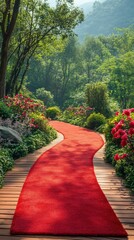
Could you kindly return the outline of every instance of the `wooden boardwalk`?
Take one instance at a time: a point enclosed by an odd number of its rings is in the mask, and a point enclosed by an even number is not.
[[[128,238],[104,237],[60,237],[28,235],[10,236],[10,228],[17,201],[22,187],[29,170],[38,157],[45,151],[49,149],[63,139],[62,135],[58,133],[58,138],[46,147],[36,151],[35,153],[27,155],[27,156],[16,161],[15,166],[12,171],[10,171],[6,174],[4,186],[0,191],[0,240],[37,240],[41,239],[48,240],[52,240],[56,239],[61,240],[115,240],[134,240],[134,196],[130,195],[128,190],[123,187],[122,182],[116,175],[114,169],[108,164],[104,162],[103,157],[104,151],[104,147],[98,151],[95,155],[94,160],[95,170],[98,181],[102,189],[110,203],[115,212],[124,226],[128,234]]]

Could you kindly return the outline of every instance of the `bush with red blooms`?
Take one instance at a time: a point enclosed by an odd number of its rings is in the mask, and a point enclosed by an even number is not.
[[[133,192],[134,190],[134,108],[130,108],[132,109],[124,109],[121,113],[117,112],[115,117],[109,120],[106,131],[106,141],[105,156],[105,160],[108,162],[112,163],[115,167],[116,171],[118,175],[124,178],[126,186],[128,186]]]
[[[114,158],[116,161],[125,158],[129,160],[127,161],[131,161],[134,156],[134,108],[130,108],[132,109],[125,109],[121,114],[117,113],[116,114],[118,117],[119,115],[119,120],[114,122],[114,126],[111,131],[111,133],[114,139],[119,139],[120,143],[120,145],[126,152],[121,155],[117,154],[115,154]]]
[[[23,119],[31,112],[44,112],[45,114],[46,107],[42,104],[34,101],[33,99],[25,97],[21,94],[18,94],[13,97],[7,96],[4,97],[4,103],[12,110],[14,114],[18,116],[18,118]]]

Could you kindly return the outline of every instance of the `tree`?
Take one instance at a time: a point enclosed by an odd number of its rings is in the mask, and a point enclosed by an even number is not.
[[[106,60],[105,64],[100,68],[105,72],[105,75],[107,73],[109,77],[108,86],[111,96],[113,97],[119,102],[121,109],[124,109],[128,107],[132,106],[133,99],[134,93],[133,85],[134,83],[134,53],[131,51],[124,54],[122,54],[117,58],[114,57],[107,62]]]
[[[99,66],[101,65],[104,60],[105,59],[110,56],[110,54],[108,50],[105,46],[99,39],[100,38],[91,37],[87,37],[83,45],[83,57],[84,67],[87,77],[87,83],[88,83],[99,80],[98,79],[98,76],[96,75],[96,71]]]
[[[0,14],[0,24],[2,36],[1,54],[0,57],[0,98],[4,97],[5,91],[5,81],[7,65],[8,54],[8,50],[10,41],[13,31],[14,30],[18,14],[20,5],[20,0],[14,0],[16,1],[8,0],[3,3],[0,4],[1,11]]]
[[[14,34],[10,42],[10,51],[7,51],[6,60],[8,56],[8,64],[10,70],[8,74],[8,78],[6,90],[7,94],[14,94],[19,92],[23,84],[25,77],[27,71],[29,66],[31,57],[38,52],[41,45],[44,45],[44,49],[48,42],[53,43],[55,39],[60,37],[64,38],[69,35],[73,34],[73,30],[76,25],[83,20],[83,13],[77,8],[73,8],[73,1],[58,1],[56,8],[52,8],[45,2],[38,0],[25,0],[21,2],[20,7],[19,15],[16,16],[17,21],[16,22],[16,26],[14,30]],[[6,61],[5,74],[2,81],[5,86],[5,78],[7,66],[7,59]],[[4,97],[4,92],[2,89],[0,97]],[[4,12],[7,6],[3,5]],[[1,63],[3,60],[3,55],[1,58]],[[12,0],[10,0],[10,2],[15,2]],[[13,6],[13,3],[10,5]],[[2,22],[4,21],[3,17]],[[12,13],[12,7],[11,10]]]
[[[100,113],[107,117],[109,117],[111,114],[109,103],[108,92],[106,84],[105,84],[101,82],[97,82],[95,83],[91,83],[86,85],[86,92],[87,102],[88,106],[93,107],[96,113]]]

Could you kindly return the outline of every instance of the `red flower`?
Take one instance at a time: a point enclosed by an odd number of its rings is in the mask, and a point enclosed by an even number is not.
[[[117,112],[116,111],[115,116],[117,116],[121,113]]]
[[[123,159],[127,157],[128,155],[125,153],[119,157],[122,159]]]
[[[134,108],[131,108],[130,111],[133,112],[134,112]]]
[[[116,160],[120,160],[120,158],[119,154],[115,154],[114,159],[114,160],[118,161]]]
[[[130,135],[133,135],[134,133],[134,128],[130,128],[128,131],[129,136]]]
[[[124,147],[127,145],[127,141],[126,140],[122,140],[121,142],[121,146]]]
[[[114,134],[115,134],[117,130],[116,130],[115,126],[113,129],[112,127],[111,133]]]
[[[130,116],[126,119],[129,121],[132,121],[132,118]]]
[[[126,132],[126,131],[122,129],[119,129],[118,132],[121,136],[127,133]]]
[[[119,133],[120,132],[116,132],[113,136],[114,138],[119,139],[121,137]]]
[[[134,126],[134,120],[132,120],[129,125],[129,126],[133,128]]]
[[[117,130],[121,128],[122,128],[123,124],[124,124],[124,120],[121,120],[120,122],[116,124],[116,128]]]
[[[128,138],[127,133],[126,133],[122,135],[121,138],[123,140],[127,140]]]
[[[129,109],[125,109],[124,111],[123,109],[123,115],[130,116],[131,111]]]

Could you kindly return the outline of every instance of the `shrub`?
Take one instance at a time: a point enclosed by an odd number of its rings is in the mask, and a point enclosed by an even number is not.
[[[11,156],[9,151],[7,150],[9,149],[0,148],[0,187],[2,187],[4,175],[6,172],[7,171],[12,169],[14,162],[13,158]]]
[[[131,188],[132,192],[134,192],[134,166],[127,166],[125,170],[126,178],[125,179],[125,183],[127,187]]]
[[[132,109],[126,109],[121,113],[117,112],[115,117],[109,120],[106,130],[106,141],[107,139],[106,148],[106,158],[108,159],[110,154],[110,159],[112,156],[117,174],[123,178],[125,182],[126,186],[130,187],[133,192],[134,190],[134,108],[130,108]],[[113,151],[111,150],[110,152],[110,148],[113,148]]]
[[[37,98],[41,99],[44,103],[46,107],[47,106],[48,108],[48,106],[52,106],[54,103],[53,97],[54,99],[54,97],[51,92],[46,90],[45,88],[40,88],[36,89],[36,94]]]
[[[91,83],[86,85],[86,92],[87,104],[93,108],[94,108],[96,113],[100,113],[107,117],[110,117],[112,113],[111,114],[110,103],[108,94],[107,85],[101,82],[97,82],[95,83]]]
[[[90,129],[96,130],[102,125],[106,123],[106,119],[104,115],[99,113],[92,113],[87,119],[86,126]]]
[[[31,153],[35,151],[36,149],[36,145],[34,140],[31,134],[29,137],[28,135],[28,137],[24,139],[24,143],[25,143],[28,149],[28,153]]]
[[[105,147],[105,155],[104,160],[109,163],[113,163],[111,164],[115,165],[114,156],[118,150],[118,145],[117,147],[114,143],[113,145],[113,142],[107,142],[106,146]]]
[[[11,109],[7,106],[6,105],[3,101],[0,101],[0,117],[4,118],[2,119],[10,118],[12,114],[12,113]]]
[[[15,159],[26,156],[28,153],[28,148],[24,142],[23,143],[17,144],[14,146],[12,146],[12,157]]]
[[[35,131],[37,128],[43,131],[46,131],[47,130],[48,122],[48,121],[44,115],[40,113],[30,113],[29,116],[31,119],[32,126],[33,124],[35,127]]]
[[[50,107],[46,109],[46,117],[52,119],[57,119],[60,114],[61,114],[61,109],[60,111],[59,107],[55,106],[54,107]]]
[[[125,170],[126,166],[127,166],[125,158],[124,160],[119,160],[115,165],[115,169],[118,176],[125,178],[126,175]]]
[[[41,103],[37,103],[35,100],[28,98],[25,97],[21,94],[17,94],[17,95],[12,98],[13,97],[5,96],[4,101],[7,106],[11,109],[15,116],[16,117],[17,115],[19,119],[23,119],[24,118],[32,112],[40,112],[44,113],[46,108]]]
[[[87,118],[93,111],[93,109],[89,107],[83,106],[75,107],[71,107],[71,106],[67,108],[60,117],[59,120],[63,121],[76,125],[85,127],[85,123]]]

